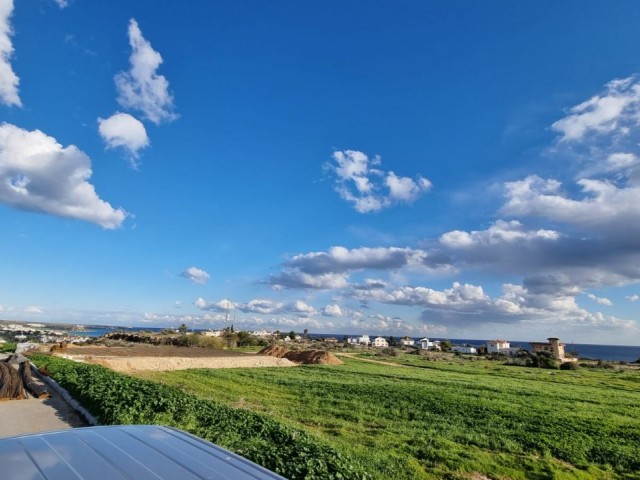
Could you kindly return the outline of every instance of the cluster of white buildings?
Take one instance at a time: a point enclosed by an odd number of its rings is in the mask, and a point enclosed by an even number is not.
[[[347,338],[347,343],[352,345],[356,345],[369,346],[380,348],[387,348],[389,345],[387,340],[383,337],[379,336],[371,340],[369,335],[363,335],[359,337],[353,337]]]
[[[408,337],[404,337],[398,341],[400,346],[418,348],[422,350],[442,351],[442,341],[438,340],[432,340],[428,338],[422,338],[417,341]],[[487,341],[484,346],[488,354],[497,353],[509,355],[514,355],[521,350],[519,347],[511,347],[510,342],[501,339]],[[388,341],[382,337],[377,337],[372,340],[368,335],[363,335],[359,337],[353,337],[347,338],[347,343],[351,345],[357,345],[377,347],[388,347]],[[454,353],[471,354],[478,354],[478,347],[470,345],[454,345],[449,350]]]
[[[19,342],[24,342],[30,337],[43,344],[50,343],[57,343],[62,341],[66,341],[70,343],[75,343],[87,341],[88,337],[84,338],[75,336],[69,336],[67,332],[59,330],[48,329],[45,324],[35,323],[18,324],[14,323],[2,323],[0,326],[0,331],[5,332],[11,335],[13,339]]]

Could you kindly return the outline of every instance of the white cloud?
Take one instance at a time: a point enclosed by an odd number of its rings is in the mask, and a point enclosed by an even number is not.
[[[377,168],[381,163],[381,158],[377,156],[370,158],[363,152],[351,150],[335,151],[332,156],[336,164],[327,164],[328,168],[335,173],[335,189],[343,199],[353,204],[354,208],[361,213],[375,212],[399,203],[411,204],[431,188],[431,181],[418,175],[415,179],[397,176],[394,172],[385,172]]]
[[[300,288],[325,289],[337,289],[346,287],[348,285],[347,278],[347,274],[343,273],[334,273],[312,274],[300,271],[299,269],[289,269],[274,275],[269,278],[269,282],[276,291],[285,288],[289,288],[293,289]]]
[[[107,229],[119,227],[128,214],[122,209],[115,209],[108,203],[99,198],[93,185],[88,182],[92,174],[91,161],[86,154],[73,145],[62,147],[57,141],[38,130],[28,131],[4,122],[0,127],[0,202],[22,210],[39,212],[96,223]]]
[[[632,230],[640,231],[640,188],[632,185],[619,186],[612,182],[604,180],[583,179],[576,181],[585,195],[576,201],[560,191],[561,183],[555,180],[544,180],[534,174],[519,181],[505,183],[507,202],[501,210],[508,215],[527,215],[543,217],[600,232],[608,228],[621,232]]]
[[[140,28],[135,20],[131,18],[128,30],[129,40],[132,50],[130,59],[131,69],[127,72],[120,72],[115,77],[116,86],[119,94],[118,101],[123,107],[132,109],[142,112],[143,117],[156,124],[175,120],[178,116],[173,112],[174,106],[173,97],[169,90],[169,83],[163,75],[157,74],[157,70],[163,61],[161,56],[142,35]]]
[[[58,7],[62,9],[66,8],[69,4],[69,0],[54,0],[54,1],[58,6]]]
[[[614,304],[607,298],[602,297],[598,297],[595,295],[591,293],[587,295],[588,298],[601,305],[610,306]]]
[[[36,306],[28,306],[24,309],[24,313],[31,314],[40,314],[44,313],[42,309]]]
[[[357,284],[351,284],[352,288],[365,290],[380,289],[386,288],[389,286],[388,283],[383,280],[377,279],[366,278],[363,283]]]
[[[116,113],[107,119],[98,118],[99,132],[108,149],[120,147],[124,148],[127,152],[132,160],[132,164],[134,167],[138,164],[134,160],[138,158],[138,153],[141,149],[149,146],[149,139],[144,125],[134,117],[125,113]]]
[[[640,296],[637,294],[633,294],[631,295],[625,297],[625,298],[632,302],[636,302],[636,301],[640,300]]]
[[[417,177],[415,181],[408,177],[399,177],[394,174],[394,172],[389,172],[385,179],[385,183],[389,189],[389,196],[391,199],[407,203],[412,203],[419,198],[422,194],[430,189],[432,185],[430,181],[420,176]]]
[[[194,267],[189,267],[182,272],[181,276],[190,280],[191,282],[201,284],[205,284],[209,281],[210,277],[209,273],[201,269]]]
[[[10,62],[14,49],[11,41],[12,29],[10,22],[10,18],[14,7],[13,0],[2,0],[0,3],[0,102],[8,106],[22,106],[18,93],[19,78],[14,72]]]
[[[634,166],[638,165],[638,157],[632,153],[615,152],[611,154],[607,157],[607,163],[610,170],[616,170],[627,169]]]
[[[225,299],[215,302],[207,302],[202,298],[198,298],[194,303],[197,308],[207,311],[219,312],[226,312],[236,310],[245,313],[249,313],[265,315],[291,314],[303,317],[311,316],[317,314],[315,308],[300,300],[287,303],[274,301],[269,299],[253,299],[246,303],[234,303],[227,299]]]
[[[335,304],[329,304],[324,307],[321,311],[322,315],[330,317],[339,317],[343,316],[343,312],[339,305]]]
[[[362,298],[385,304],[409,306],[416,306],[424,308],[421,317],[426,322],[467,328],[473,325],[492,323],[516,323],[520,324],[546,322],[552,322],[556,328],[562,325],[570,325],[584,327],[633,329],[637,327],[635,322],[584,310],[577,305],[575,298],[580,292],[579,288],[552,289],[532,284],[531,287],[504,283],[502,296],[492,298],[486,294],[481,286],[454,282],[451,288],[440,290],[419,286],[407,286],[384,290],[358,291],[353,292],[355,298]]]
[[[441,291],[419,286],[407,286],[385,290],[354,290],[354,297],[373,300],[383,303],[410,306],[417,306],[437,308],[446,308],[458,310],[464,310],[468,307],[476,308],[478,304],[488,305],[492,301],[484,292],[482,287],[454,282],[452,288]]]
[[[395,269],[410,265],[416,265],[423,264],[426,260],[427,255],[425,251],[417,249],[392,247],[365,247],[350,249],[340,246],[333,246],[326,252],[313,252],[294,256],[286,265],[291,268],[296,268],[309,273],[339,273],[362,269]]]
[[[338,246],[330,248],[327,252],[314,252],[296,255],[292,259],[285,263],[285,268],[281,273],[270,276],[269,283],[276,286],[286,288],[305,288],[328,289],[345,288],[348,284],[347,279],[352,271],[371,269],[390,271],[405,268],[414,268],[435,269],[442,268],[441,259],[429,257],[426,251],[418,249],[391,247],[365,247],[350,249]]]
[[[627,123],[637,124],[640,117],[640,84],[635,76],[623,79],[613,80],[606,85],[604,92],[570,109],[570,114],[566,117],[553,123],[552,128],[562,134],[561,141],[576,141],[581,140],[590,134],[607,134],[616,131],[621,134],[629,133],[623,130]]]
[[[547,240],[551,241],[556,240],[561,236],[557,231],[541,229],[532,231],[527,231],[519,221],[515,220],[511,221],[498,220],[486,230],[469,232],[457,230],[445,233],[440,238],[440,243],[448,248],[457,249],[462,249],[480,246],[497,245],[503,245],[507,243],[520,243],[541,240]]]

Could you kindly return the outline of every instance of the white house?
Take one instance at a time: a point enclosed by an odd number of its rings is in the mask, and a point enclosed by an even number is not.
[[[372,346],[374,347],[385,348],[389,346],[387,340],[382,337],[379,336],[374,339],[373,342]]]
[[[419,340],[420,344],[420,348],[424,350],[441,350],[441,342],[439,341],[431,341],[427,338],[423,338]]]
[[[506,353],[510,348],[510,342],[500,339],[492,340],[486,342],[487,352],[488,354],[495,353]]]
[[[404,347],[410,346],[414,346],[416,341],[408,337],[405,337],[400,340],[401,347],[402,346],[406,346]]]
[[[477,354],[477,350],[475,347],[469,346],[452,346],[451,348],[451,352],[456,353],[473,354]]]

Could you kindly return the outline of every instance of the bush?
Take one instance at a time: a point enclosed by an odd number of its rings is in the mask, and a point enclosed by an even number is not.
[[[0,353],[13,353],[15,350],[17,344],[13,342],[5,342],[7,343],[0,344]]]
[[[304,431],[286,426],[268,417],[193,396],[173,387],[122,375],[97,365],[83,364],[47,355],[35,354],[30,358],[39,367],[43,368],[103,424],[110,425],[125,424],[157,424],[177,427],[229,449],[289,479],[341,479],[370,480],[371,476],[352,460],[308,433]]]
[[[212,337],[201,335],[194,335],[196,342],[196,346],[201,348],[222,349],[225,347],[225,342],[219,337]]]
[[[615,369],[616,367],[613,363],[608,361],[602,360],[598,360],[597,364],[596,364],[595,368],[608,369]]]
[[[399,355],[399,353],[395,348],[391,348],[387,347],[388,348],[384,348],[375,354],[378,356],[383,356],[388,357],[390,356],[395,357]]]
[[[568,362],[564,362],[560,365],[560,369],[563,370],[578,370],[580,367],[577,362],[570,361]]]

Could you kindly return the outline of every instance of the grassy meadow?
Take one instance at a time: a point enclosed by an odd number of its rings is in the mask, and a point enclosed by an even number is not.
[[[596,369],[565,371],[506,366],[498,362],[470,360],[432,361],[413,354],[387,359],[398,365],[382,365],[348,357],[343,365],[281,368],[197,370],[145,373],[146,378],[174,386],[200,397],[265,414],[281,422],[304,429],[323,438],[334,447],[363,463],[376,479],[480,478],[527,479],[568,478],[594,479],[619,478],[640,479],[640,372]]]

